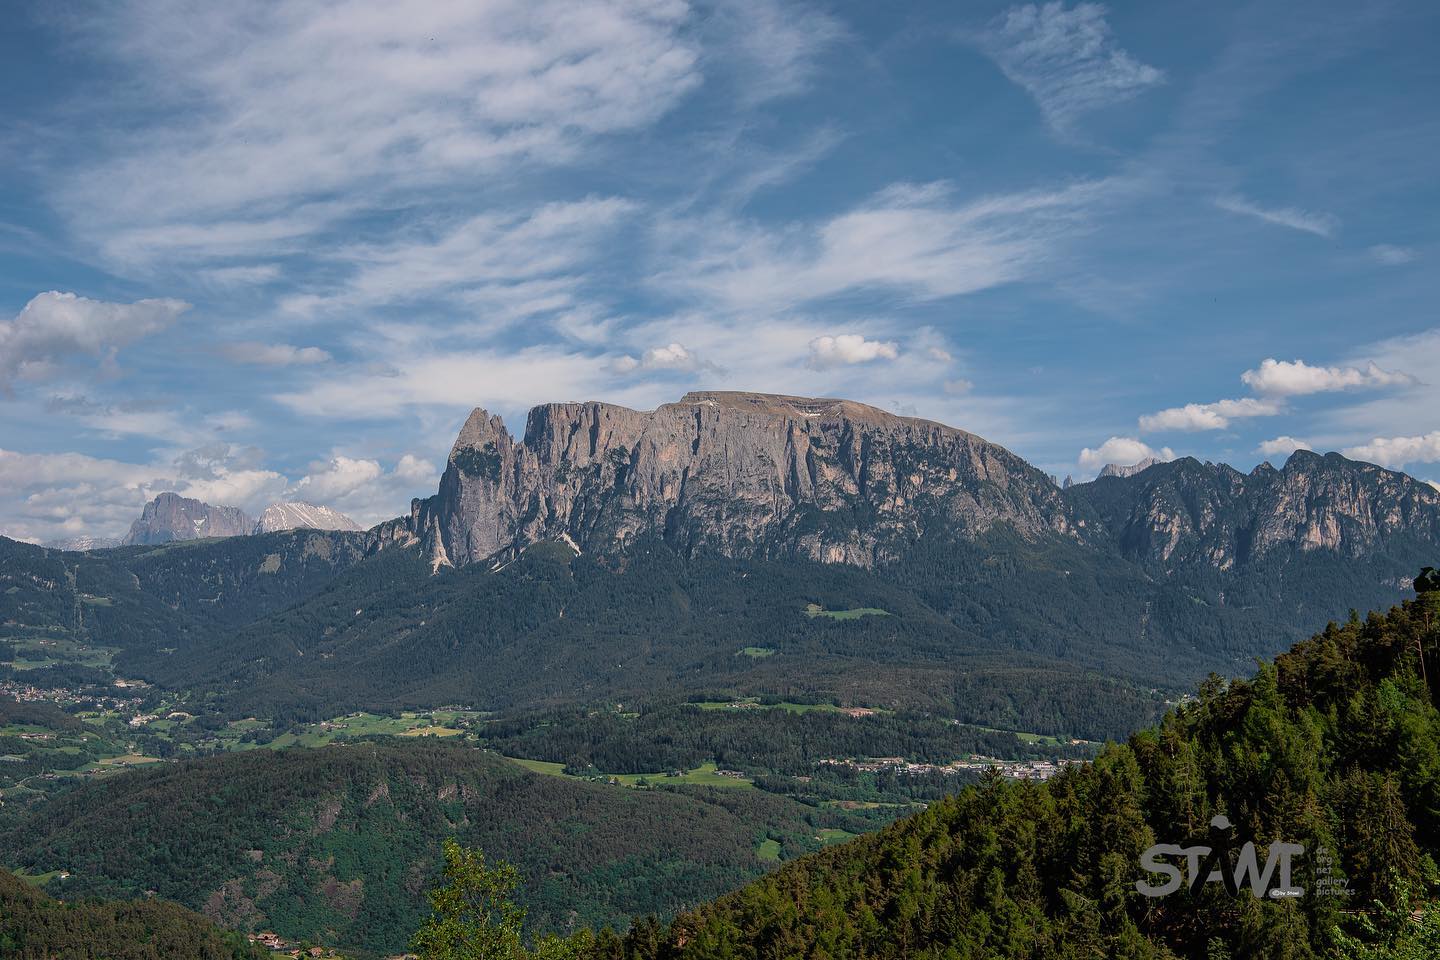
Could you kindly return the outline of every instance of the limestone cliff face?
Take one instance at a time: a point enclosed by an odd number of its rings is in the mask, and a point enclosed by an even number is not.
[[[1157,561],[1170,568],[1200,563],[1224,570],[1283,551],[1328,551],[1343,557],[1361,557],[1384,547],[1391,539],[1402,538],[1440,544],[1440,491],[1407,475],[1333,454],[1321,455],[1298,450],[1280,470],[1263,463],[1247,475],[1222,464],[1204,464],[1189,458],[1154,466],[1132,477],[1112,477],[1072,488],[1066,495],[1082,513],[1093,511],[1131,559]]]
[[[439,565],[504,559],[533,541],[568,538],[580,549],[607,553],[645,536],[659,536],[686,553],[703,547],[734,556],[790,556],[868,566],[893,558],[922,535],[975,536],[998,523],[1010,524],[1021,536],[1078,535],[1059,490],[1046,476],[1007,450],[962,431],[847,401],[741,393],[693,393],[648,413],[602,403],[551,403],[531,410],[523,439],[515,442],[500,419],[477,409],[466,422],[451,452],[437,496],[415,502],[407,525]]]
[[[168,492],[161,494],[145,506],[141,517],[135,521],[123,541],[125,545],[152,544],[212,537],[248,536],[252,531],[255,522],[236,507],[216,506]]]

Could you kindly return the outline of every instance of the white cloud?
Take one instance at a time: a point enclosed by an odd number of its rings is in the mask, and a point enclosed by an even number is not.
[[[238,506],[256,517],[268,504],[285,499],[306,499],[339,509],[366,526],[407,512],[410,497],[430,495],[435,489],[439,476],[434,464],[413,454],[404,454],[388,472],[374,459],[341,455],[313,464],[306,476],[293,483],[280,473],[262,466],[263,452],[220,443],[185,451],[172,460],[142,464],[96,458],[77,453],[29,454],[0,449],[0,535],[39,543],[79,536],[122,537],[147,502],[162,492],[172,491],[216,505]]]
[[[623,355],[613,360],[611,366],[617,373],[629,373],[640,370],[693,370],[705,366],[694,353],[678,342],[672,342],[663,346],[647,349],[638,360],[631,355]]]
[[[974,389],[974,385],[972,381],[965,379],[954,379],[944,381],[941,388],[948,394],[956,396],[964,395],[969,393]]]
[[[237,265],[209,268],[198,271],[198,276],[212,285],[223,287],[235,287],[265,284],[281,277],[281,270],[277,264],[265,263],[266,264]]]
[[[1303,360],[1281,361],[1271,358],[1263,361],[1257,369],[1245,371],[1241,377],[1242,381],[1258,393],[1276,396],[1289,396],[1338,391],[1356,388],[1375,388],[1415,384],[1415,379],[1407,374],[1384,370],[1371,361],[1363,367],[1323,367],[1306,364]]]
[[[1388,244],[1378,244],[1370,247],[1368,251],[1371,257],[1380,264],[1396,266],[1410,263],[1417,259],[1417,252],[1411,248]]]
[[[1377,437],[1367,443],[1348,448],[1343,451],[1347,457],[1374,463],[1386,467],[1399,468],[1411,463],[1431,463],[1440,461],[1440,431],[1434,431],[1424,435],[1403,437]]]
[[[896,342],[870,340],[859,334],[821,335],[810,342],[808,364],[812,369],[822,370],[840,366],[867,363],[879,360],[896,360],[900,354]]]
[[[287,300],[287,308],[302,313],[319,309],[411,301],[432,295],[453,294],[484,312],[494,311],[501,319],[518,318],[571,305],[575,279],[562,276],[594,255],[619,222],[637,208],[633,202],[619,198],[590,198],[582,201],[545,204],[534,210],[481,214],[437,230],[433,225],[415,229],[382,243],[354,245],[336,250],[332,258],[352,269],[351,277],[334,293],[304,295]]]
[[[1339,228],[1340,220],[1331,214],[1294,208],[1264,208],[1239,195],[1231,194],[1216,198],[1215,205],[1225,211],[1255,218],[1264,222],[1323,237],[1330,238]]]
[[[1256,448],[1257,452],[1265,456],[1287,456],[1298,450],[1310,450],[1314,448],[1307,442],[1287,435],[1283,435],[1273,439],[1262,441]]]
[[[177,0],[131,0],[84,20],[81,37],[126,69],[135,100],[107,103],[110,110],[134,107],[132,133],[110,144],[94,167],[71,177],[62,197],[77,226],[99,233],[109,255],[135,263],[171,256],[180,241],[191,256],[214,257],[218,249],[264,251],[326,229],[359,207],[391,208],[395,197],[479,179],[522,163],[561,164],[577,159],[594,138],[648,127],[701,83],[700,51],[688,35],[693,13],[684,0],[624,0],[580,5],[570,0],[495,0],[481,4],[380,0],[304,0],[255,8]],[[342,205],[315,205],[334,196],[361,198]],[[232,242],[205,242],[218,227]]]
[[[171,491],[219,505],[235,505],[253,513],[282,494],[287,484],[283,475],[259,466],[252,452],[221,444],[185,452],[172,461],[136,464],[73,453],[28,454],[0,449],[0,517],[4,517],[3,535],[38,541],[47,541],[76,536],[122,537],[147,502],[162,492]]]
[[[1066,133],[1078,117],[1099,108],[1128,101],[1149,88],[1164,82],[1164,72],[1137,60],[1118,45],[1105,18],[1105,6],[1085,2],[1068,9],[1060,2],[1014,6],[993,21],[977,41],[1009,79],[1035,98],[1047,123],[1056,131]]]
[[[222,345],[221,352],[234,362],[270,366],[314,365],[329,362],[333,357],[326,351],[317,347],[298,347],[285,343],[270,344],[255,342],[236,342]]]
[[[1131,465],[1152,458],[1164,461],[1174,460],[1175,455],[1170,447],[1154,448],[1138,439],[1126,437],[1109,437],[1098,449],[1085,448],[1079,453],[1078,462],[1081,469],[1093,473],[1109,463],[1124,465]]]
[[[1139,420],[1139,429],[1144,432],[1154,432],[1167,430],[1192,431],[1225,429],[1233,419],[1272,416],[1283,412],[1283,406],[1279,401],[1253,398],[1227,399],[1205,404],[1193,403],[1142,416]]]
[[[66,362],[78,355],[111,360],[119,348],[164,329],[190,308],[190,304],[174,299],[147,299],[128,304],[92,300],[72,293],[49,291],[33,297],[12,321],[0,323],[0,389],[8,390],[15,380],[42,380],[56,375]]]
[[[1104,183],[1082,183],[1059,190],[995,196],[961,204],[954,201],[948,184],[895,184],[847,212],[818,223],[775,228],[720,218],[661,221],[656,241],[668,255],[654,281],[664,287],[735,310],[764,309],[774,312],[801,303],[859,289],[883,288],[924,300],[965,294],[1021,279],[1034,269],[1077,224],[1086,208],[1104,190]]]
[[[289,489],[287,497],[329,506],[349,516],[366,527],[405,513],[413,496],[430,496],[436,490],[439,474],[433,463],[408,453],[402,456],[388,472],[378,460],[337,454],[327,460],[310,464],[308,474]]]
[[[747,105],[798,93],[809,87],[814,76],[818,57],[845,34],[838,21],[821,10],[787,0],[720,0],[708,7],[704,21],[705,35],[714,41],[705,45],[723,50],[723,56],[708,64],[706,68],[723,67],[731,71],[740,89],[740,97]]]

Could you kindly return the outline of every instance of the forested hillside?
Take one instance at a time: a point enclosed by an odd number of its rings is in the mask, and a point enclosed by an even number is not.
[[[727,958],[830,956],[887,958],[1178,957],[1194,958],[1425,957],[1440,949],[1440,914],[1435,913],[1440,845],[1440,593],[1428,593],[1387,613],[1328,627],[1245,680],[1204,683],[1197,701],[1170,712],[1160,724],[1106,750],[1096,761],[1043,784],[990,779],[881,832],[787,865],[770,876],[680,919],[654,943],[610,941],[596,956]],[[1136,881],[1161,881],[1141,868],[1142,854],[1155,843],[1207,844],[1212,817],[1224,814],[1233,826],[1233,843],[1256,841],[1262,869],[1271,843],[1302,843],[1292,880],[1303,896],[1259,898],[1212,881],[1155,898],[1141,896]]]
[[[121,902],[91,901],[64,904],[45,895],[11,874],[0,869],[0,956],[8,960],[229,960],[264,960],[270,952],[250,945],[242,935],[218,929],[206,919],[174,904],[150,900]]]
[[[252,752],[172,764],[91,782],[48,802],[0,841],[12,864],[34,874],[66,870],[65,895],[136,896],[150,890],[237,929],[273,929],[288,937],[396,953],[403,947],[423,912],[423,893],[433,879],[441,840],[452,835],[517,863],[530,879],[524,902],[542,928],[564,931],[586,924],[621,923],[630,915],[667,914],[704,902],[758,875],[770,864],[758,854],[767,840],[796,854],[821,848],[817,835],[827,828],[866,828],[843,811],[814,809],[756,790],[632,790],[538,775],[471,746],[393,739],[320,748]]]

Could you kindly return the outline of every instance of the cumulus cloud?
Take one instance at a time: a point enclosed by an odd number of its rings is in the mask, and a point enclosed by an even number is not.
[[[431,462],[407,452],[387,471],[378,460],[337,455],[311,464],[306,475],[287,491],[287,497],[329,506],[368,526],[405,513],[411,497],[432,495],[438,480],[438,472]]]
[[[1345,449],[1344,454],[1350,458],[1374,463],[1386,467],[1399,468],[1411,463],[1430,463],[1440,461],[1440,431],[1435,431],[1422,435],[1384,438],[1379,436],[1367,443]]]
[[[213,443],[183,451],[170,459],[141,464],[98,458],[78,453],[27,454],[0,448],[0,535],[37,542],[47,542],[81,536],[122,537],[148,501],[169,490],[216,505],[237,506],[256,516],[270,503],[288,499],[305,499],[338,509],[365,525],[406,513],[411,496],[433,494],[439,474],[432,462],[406,453],[388,471],[375,459],[340,455],[312,464],[306,475],[296,482],[265,466],[263,450],[222,443]]]
[[[236,505],[252,513],[282,495],[288,483],[281,474],[263,467],[257,451],[220,443],[185,451],[171,459],[142,464],[99,458],[72,452],[31,454],[0,449],[0,517],[5,525],[0,533],[29,540],[48,541],[78,536],[120,537],[125,533],[146,502],[163,492],[172,491],[217,505]]]
[[[333,357],[326,351],[317,347],[299,347],[283,343],[270,344],[257,342],[237,342],[223,345],[220,352],[235,362],[268,366],[314,365],[330,361]]]
[[[69,360],[78,356],[111,359],[120,348],[164,329],[190,308],[190,304],[176,299],[147,299],[128,304],[99,301],[64,292],[50,291],[33,297],[12,321],[0,323],[0,389],[8,391],[16,380],[42,380],[55,376]]]
[[[1257,452],[1265,456],[1287,456],[1298,450],[1312,450],[1311,445],[1307,442],[1287,435],[1283,435],[1273,439],[1262,441],[1256,448]]]
[[[1263,361],[1257,369],[1245,371],[1240,379],[1258,393],[1274,396],[1293,396],[1360,388],[1376,388],[1415,384],[1415,378],[1405,373],[1383,370],[1372,361],[1363,367],[1325,367],[1306,364],[1303,360],[1281,361],[1271,358]]]
[[[1215,205],[1225,211],[1258,219],[1264,222],[1327,238],[1332,237],[1340,225],[1339,219],[1330,214],[1288,207],[1274,208],[1265,208],[1237,194],[1228,194],[1215,199]]]
[[[868,363],[878,360],[896,360],[899,355],[898,345],[892,341],[870,340],[859,334],[821,335],[809,343],[809,357],[807,363],[812,369],[822,370],[840,366]]]
[[[1085,448],[1079,453],[1078,462],[1081,469],[1093,473],[1109,463],[1124,465],[1131,465],[1150,458],[1165,461],[1174,460],[1174,451],[1168,447],[1155,448],[1136,438],[1112,436],[1095,449]]]
[[[612,368],[618,373],[628,373],[641,370],[694,370],[704,365],[694,353],[679,342],[672,342],[665,345],[648,349],[638,359],[629,355],[623,355],[612,361]]]
[[[1284,408],[1279,401],[1255,398],[1227,399],[1205,404],[1193,403],[1142,416],[1139,420],[1139,429],[1144,432],[1155,432],[1168,430],[1185,431],[1194,431],[1226,429],[1234,419],[1271,416],[1281,413]]]
[[[1410,263],[1417,259],[1417,253],[1411,248],[1388,244],[1380,244],[1369,247],[1368,253],[1375,261],[1385,265],[1396,266]]]
[[[1041,5],[1031,4],[1013,7],[995,19],[977,39],[981,49],[994,60],[1007,77],[1035,98],[1047,123],[1056,131],[1066,133],[1078,117],[1093,110],[1129,100],[1165,80],[1163,72],[1134,58],[1116,43],[1107,20],[1105,6],[1084,2],[1068,9],[1061,1]]]

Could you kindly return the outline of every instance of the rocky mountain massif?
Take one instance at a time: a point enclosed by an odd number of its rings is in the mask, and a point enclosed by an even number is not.
[[[861,704],[908,703],[1004,728],[1106,734],[1119,720],[1085,713],[1101,683],[1184,688],[1211,669],[1234,674],[1299,638],[1308,625],[1397,602],[1415,571],[1440,556],[1440,491],[1405,475],[1336,456],[1296,452],[1280,470],[1264,464],[1248,474],[1187,458],[1063,489],[1013,453],[965,432],[844,401],[698,392],[648,413],[597,403],[538,406],[517,442],[498,418],[476,410],[459,434],[436,496],[413,502],[410,515],[365,531],[309,531],[208,541],[182,550],[63,554],[13,546],[0,577],[0,618],[114,644],[116,669],[173,688],[213,688],[239,708],[318,720],[345,709],[466,703],[485,709],[522,703],[581,702],[663,690],[803,693]]]
[[[685,553],[707,548],[731,557],[792,557],[869,567],[902,557],[908,544],[930,534],[971,539],[1001,522],[1029,538],[1044,534],[1078,537],[1059,491],[1047,477],[1010,451],[961,430],[886,412],[850,401],[701,391],[647,413],[603,403],[548,404],[531,410],[523,439],[513,440],[501,419],[478,409],[471,414],[454,445],[437,496],[415,503],[405,526],[422,541],[435,565],[458,565],[512,556],[530,542],[565,537],[582,548],[610,552],[646,536],[661,536]]]
[[[245,535],[251,533],[255,522],[236,507],[214,506],[169,492],[161,494],[145,506],[141,517],[133,523],[129,532],[122,541],[123,545],[148,545],[184,540]]]
[[[267,507],[258,520],[252,519],[237,507],[217,506],[166,491],[145,506],[141,517],[134,522],[128,534],[118,545],[149,545],[209,538],[242,536],[300,529],[359,531],[361,527],[348,517],[328,507],[297,501],[278,502]],[[96,549],[117,545],[113,542],[92,538],[78,538],[56,544],[56,548],[77,550]]]
[[[1298,451],[1281,470],[1264,463],[1249,474],[1191,459],[1108,468],[1097,481],[1059,490],[1051,479],[1010,451],[960,430],[843,400],[713,392],[692,394],[647,413],[602,403],[548,404],[531,410],[523,438],[514,441],[500,419],[477,408],[460,431],[436,496],[413,503],[411,516],[391,526],[420,539],[435,566],[505,561],[532,542],[565,538],[580,549],[611,553],[645,536],[660,537],[685,554],[706,548],[732,558],[794,558],[871,567],[902,559],[919,540],[972,541],[1001,525],[1029,543],[1055,538],[1172,570],[1187,565],[1226,571],[1286,550],[1361,559],[1396,545],[1440,545],[1440,491],[1406,475],[1339,456]]]
[[[355,521],[331,508],[298,501],[274,503],[266,508],[254,526],[253,533],[262,534],[298,529],[357,531],[362,529]]]

